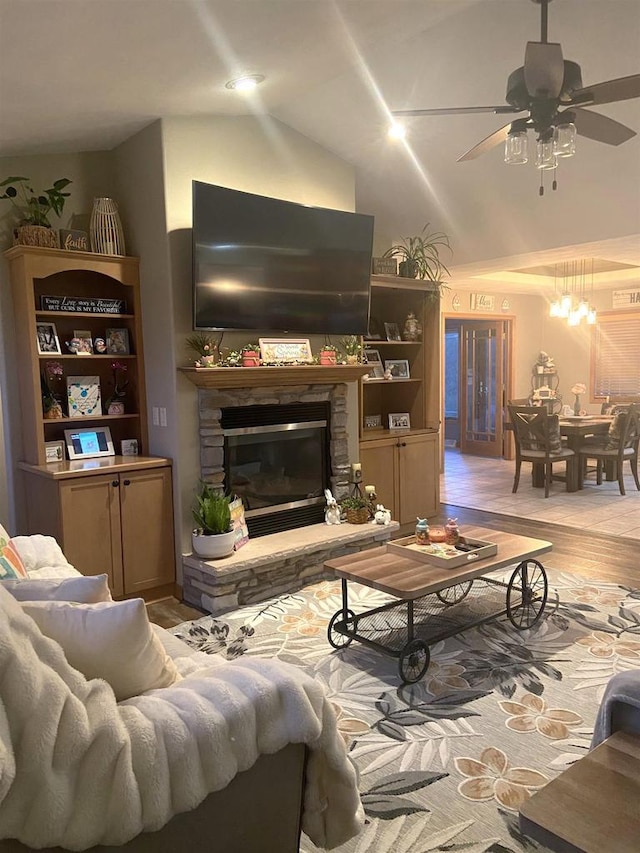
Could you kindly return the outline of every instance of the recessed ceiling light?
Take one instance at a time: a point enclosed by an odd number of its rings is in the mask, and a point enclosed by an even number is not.
[[[406,135],[406,129],[404,125],[398,122],[393,122],[390,126],[388,132],[389,137],[393,139],[404,139]]]
[[[231,80],[226,83],[226,88],[244,92],[253,90],[265,79],[264,75],[255,74],[253,75],[247,75]]]

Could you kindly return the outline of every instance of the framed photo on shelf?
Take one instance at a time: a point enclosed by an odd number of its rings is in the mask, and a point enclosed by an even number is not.
[[[380,429],[382,426],[382,416],[379,414],[375,414],[371,415],[364,415],[364,429]]]
[[[65,458],[65,443],[62,439],[58,441],[53,441],[45,442],[45,458],[47,463],[52,462],[63,461]]]
[[[126,456],[137,456],[139,451],[138,446],[138,440],[134,438],[132,439],[123,439],[121,442],[121,455]]]
[[[106,350],[107,354],[120,355],[130,354],[129,335],[128,329],[124,328],[106,328]]]
[[[54,323],[42,322],[38,322],[36,325],[38,353],[41,355],[56,354],[61,354],[61,350],[57,331]]]
[[[382,379],[383,377],[384,371],[379,351],[377,349],[364,347],[363,350],[363,355],[365,362],[369,368],[368,375],[370,379]]]
[[[406,430],[410,429],[410,413],[389,413],[389,430]]]
[[[81,355],[86,355],[94,353],[92,334],[89,330],[73,330],[74,339],[76,339],[76,354]]]
[[[385,371],[389,371],[394,379],[410,379],[410,374],[409,361],[405,359],[389,359],[384,362]]]
[[[67,390],[68,410],[70,418],[97,417],[102,415],[100,385],[99,376],[67,376]]]
[[[387,341],[401,341],[401,337],[399,327],[397,323],[389,323],[385,322],[384,325],[386,337]]]

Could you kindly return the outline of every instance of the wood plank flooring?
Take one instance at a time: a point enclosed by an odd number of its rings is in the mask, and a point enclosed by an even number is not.
[[[637,540],[612,535],[581,530],[561,525],[459,507],[448,504],[441,504],[440,516],[431,523],[442,524],[451,516],[457,518],[463,533],[465,525],[473,525],[551,541],[554,549],[542,559],[544,566],[584,576],[616,583],[640,589],[640,559]],[[149,620],[167,628],[191,619],[197,619],[205,613],[173,599],[166,599],[148,605]],[[404,525],[398,535],[405,536],[413,533],[414,525]]]

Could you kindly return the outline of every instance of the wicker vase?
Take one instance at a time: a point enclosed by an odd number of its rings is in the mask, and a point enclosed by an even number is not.
[[[348,523],[355,524],[362,524],[367,522],[369,518],[369,514],[368,509],[365,507],[359,509],[347,508],[346,513],[346,519]]]
[[[54,229],[40,225],[23,225],[15,228],[13,232],[13,244],[38,247],[54,248],[58,248],[58,240],[57,233]]]
[[[90,221],[90,234],[91,248],[93,252],[110,255],[125,255],[125,244],[123,230],[118,211],[117,203],[112,199],[108,198],[95,198]]]

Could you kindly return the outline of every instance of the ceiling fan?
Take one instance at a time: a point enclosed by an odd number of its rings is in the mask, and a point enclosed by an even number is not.
[[[611,145],[619,145],[636,135],[635,131],[603,115],[583,108],[640,97],[640,74],[607,81],[587,87],[583,86],[580,66],[575,62],[563,59],[561,44],[547,41],[548,0],[531,0],[541,6],[541,34],[539,42],[529,41],[526,47],[524,65],[511,73],[507,82],[506,105],[403,110],[392,111],[393,116],[422,116],[482,113],[509,114],[528,112],[528,116],[514,120],[491,134],[458,158],[457,162],[472,160],[500,144],[505,143],[505,161],[514,164],[527,162],[526,138],[528,129],[533,129],[537,135],[536,164],[540,169],[555,168],[558,157],[572,155],[575,151],[575,133]]]

